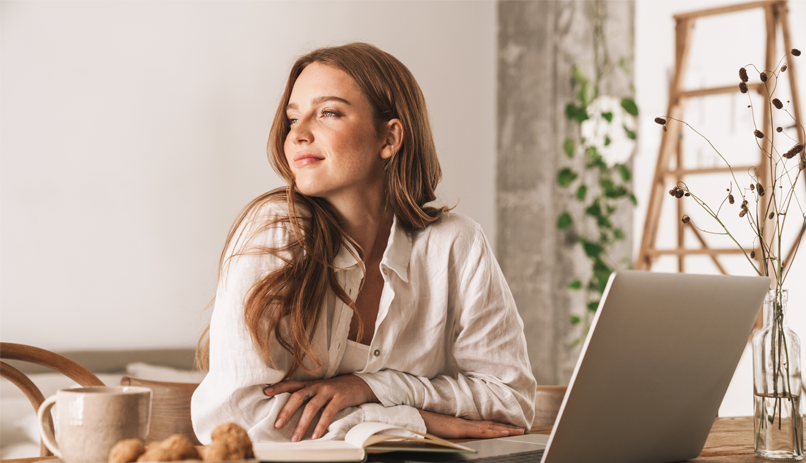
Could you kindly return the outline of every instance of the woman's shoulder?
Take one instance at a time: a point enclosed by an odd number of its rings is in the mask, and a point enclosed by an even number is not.
[[[413,244],[421,240],[425,240],[431,242],[450,243],[452,246],[471,247],[484,237],[483,231],[480,225],[472,219],[462,214],[450,211],[442,212],[442,214],[440,218],[428,226],[423,229],[417,230],[412,234],[412,238]]]
[[[243,250],[254,246],[261,247],[269,245],[280,245],[288,240],[291,233],[293,233],[286,193],[285,189],[278,189],[266,193],[250,201],[241,211],[231,227],[228,242],[234,252],[237,249]],[[305,218],[306,210],[302,207],[296,207],[293,216]]]

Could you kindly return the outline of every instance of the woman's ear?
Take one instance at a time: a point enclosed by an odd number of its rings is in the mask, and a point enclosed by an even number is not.
[[[381,154],[382,159],[391,159],[398,151],[403,142],[404,130],[401,121],[397,117],[386,122],[386,134],[384,144],[381,149]]]

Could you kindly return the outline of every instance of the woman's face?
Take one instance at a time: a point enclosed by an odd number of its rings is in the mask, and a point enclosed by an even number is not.
[[[333,200],[345,195],[348,199],[351,193],[375,191],[372,187],[382,185],[382,149],[385,145],[384,136],[376,132],[371,105],[352,77],[339,68],[315,62],[306,67],[295,82],[286,111],[286,115],[290,130],[285,140],[284,147],[285,156],[294,175],[298,190],[303,194]]]

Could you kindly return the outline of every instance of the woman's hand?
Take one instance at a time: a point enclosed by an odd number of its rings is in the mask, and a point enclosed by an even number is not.
[[[312,439],[317,439],[324,434],[336,413],[345,408],[378,401],[371,389],[361,378],[353,375],[344,375],[327,379],[307,382],[289,381],[283,381],[263,389],[264,394],[271,397],[281,393],[288,392],[292,394],[278,416],[275,427],[279,429],[285,426],[300,406],[304,406],[300,419],[290,441],[297,442],[303,437],[316,414],[321,409],[322,413],[312,435]]]
[[[479,421],[469,420],[422,410],[418,410],[426,426],[428,433],[443,438],[455,439],[464,438],[491,438],[511,436],[524,434],[524,428],[507,424],[491,421]]]

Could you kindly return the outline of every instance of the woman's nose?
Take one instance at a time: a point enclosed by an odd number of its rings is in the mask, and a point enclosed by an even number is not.
[[[294,143],[309,143],[313,141],[313,134],[310,128],[310,123],[305,119],[301,119],[292,125],[291,124],[291,129],[288,135]]]

